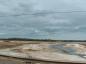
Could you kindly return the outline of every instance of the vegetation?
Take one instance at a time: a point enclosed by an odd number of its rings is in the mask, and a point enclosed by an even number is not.
[[[41,41],[54,42],[86,42],[86,40],[58,40],[46,39],[34,39],[22,38],[1,38],[0,40],[11,41],[11,40],[22,41]]]

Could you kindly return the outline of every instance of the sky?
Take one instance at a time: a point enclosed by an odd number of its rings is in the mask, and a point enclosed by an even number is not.
[[[0,38],[9,38],[13,37],[22,38],[27,38],[44,39],[60,39],[65,40],[63,39],[70,40],[86,40],[86,0],[0,0]]]

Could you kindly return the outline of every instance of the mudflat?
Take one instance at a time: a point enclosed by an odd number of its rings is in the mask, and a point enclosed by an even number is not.
[[[46,41],[48,42],[44,41],[17,41],[11,40],[13,41],[0,40],[0,63],[3,64],[70,64],[75,63],[86,64],[86,48],[85,44],[86,46],[85,42],[66,42],[68,43],[64,42],[50,42]]]

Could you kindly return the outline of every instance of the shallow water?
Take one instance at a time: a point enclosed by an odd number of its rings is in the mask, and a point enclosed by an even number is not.
[[[57,49],[56,53],[57,51],[58,53],[58,50],[63,53],[71,54],[72,55],[76,54],[76,49],[72,48],[65,48],[64,45],[52,45],[50,46],[51,48],[56,50]]]

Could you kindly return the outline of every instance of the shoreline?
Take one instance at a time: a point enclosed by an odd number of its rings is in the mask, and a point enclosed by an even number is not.
[[[18,41],[40,41],[53,42],[86,42],[86,40],[60,40],[48,39],[36,39],[24,38],[0,38],[0,40],[9,41],[13,41],[11,40]]]

